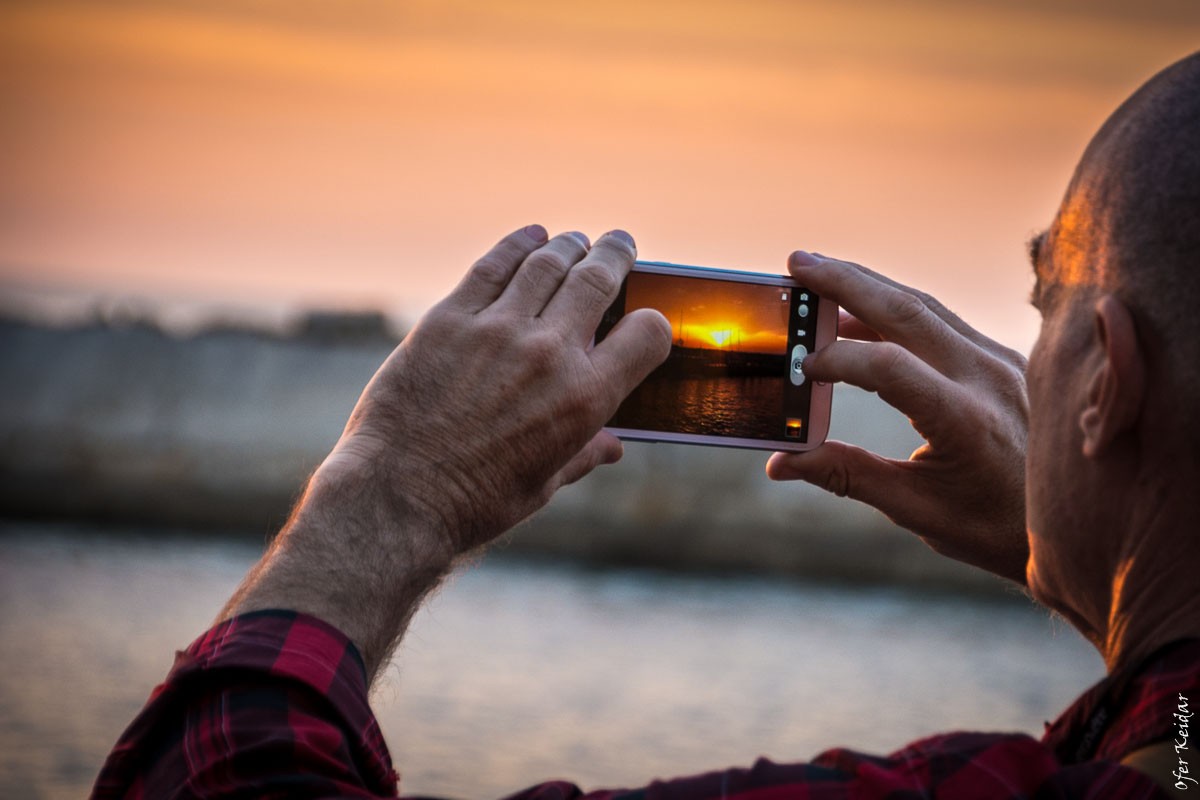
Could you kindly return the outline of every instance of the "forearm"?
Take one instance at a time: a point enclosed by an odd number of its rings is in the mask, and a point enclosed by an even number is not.
[[[288,524],[224,609],[220,618],[263,608],[291,609],[316,616],[344,631],[361,651],[372,679],[418,606],[459,555],[481,547],[544,505],[558,487],[620,457],[620,442],[599,430],[628,392],[665,358],[670,346],[669,325],[659,313],[645,309],[627,316],[601,344],[591,345],[594,332],[636,257],[630,236],[614,231],[590,247],[583,235],[565,234],[546,242],[544,229],[534,226],[506,237],[471,269],[453,294],[432,309],[387,359],[364,390],[334,451],[318,469]]]
[[[626,395],[665,358],[670,347],[669,323],[647,308],[626,316],[603,342],[592,345],[594,333],[636,257],[633,240],[623,232],[611,232],[591,247],[582,234],[565,234],[548,241],[543,228],[531,226],[506,237],[474,265],[452,294],[432,309],[385,361],[363,392],[336,447],[313,476],[291,518],[221,611],[218,624],[193,645],[118,744],[97,784],[97,796],[125,796],[127,787],[208,786],[256,796],[255,787],[288,786],[287,796],[395,793],[395,776],[365,698],[420,603],[462,554],[478,549],[544,505],[558,488],[621,456],[620,442],[600,429]],[[164,766],[149,779],[147,753]]]
[[[313,477],[291,517],[269,549],[243,581],[220,614],[218,621],[255,610],[284,609],[310,614],[341,630],[358,648],[364,660],[369,684],[373,682],[422,600],[451,568],[454,557],[443,522],[407,497],[329,459]]]

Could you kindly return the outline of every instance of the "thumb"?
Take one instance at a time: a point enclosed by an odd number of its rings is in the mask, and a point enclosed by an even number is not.
[[[904,505],[907,481],[900,485],[904,469],[895,462],[858,447],[837,441],[829,441],[810,451],[790,453],[776,452],[769,458],[765,470],[769,478],[777,481],[802,480],[838,496],[847,497],[867,503],[891,517],[900,505]]]

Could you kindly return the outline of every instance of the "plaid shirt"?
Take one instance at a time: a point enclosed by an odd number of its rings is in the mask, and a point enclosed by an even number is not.
[[[354,646],[337,630],[319,620],[292,612],[268,611],[244,615],[219,624],[178,655],[173,670],[119,740],[98,777],[94,798],[228,797],[395,797],[399,781],[368,700],[364,666]],[[884,758],[836,748],[807,763],[783,765],[761,760],[751,767],[650,784],[642,789],[595,792],[588,800],[726,798],[732,800],[953,797],[958,798],[1153,798],[1167,795],[1143,775],[1116,762],[1126,754],[1152,743],[1173,739],[1179,692],[1195,701],[1200,684],[1200,640],[1190,640],[1159,651],[1132,675],[1109,677],[1081,697],[1037,740],[1022,734],[951,733],[920,740]],[[584,796],[572,783],[554,782],[526,789],[513,800],[563,800]]]

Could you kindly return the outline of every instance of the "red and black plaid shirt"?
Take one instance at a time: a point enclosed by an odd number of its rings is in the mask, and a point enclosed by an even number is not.
[[[96,781],[94,798],[232,797],[395,797],[399,783],[381,732],[368,704],[365,671],[356,649],[340,632],[317,619],[291,612],[273,611],[247,614],[219,624],[178,655],[174,668],[115,746]],[[1120,758],[1149,744],[1172,739],[1179,693],[1194,699],[1200,686],[1200,641],[1186,641],[1160,651],[1133,674],[1106,679],[1076,701],[1047,731],[1041,742],[1023,734],[950,733],[918,741],[884,758],[842,749],[826,751],[809,763],[780,765],[762,759],[751,767],[656,783],[640,789],[597,792],[586,796],[593,799],[655,798],[748,800],[947,797],[962,798],[1147,798],[1167,796],[1149,778],[1118,763]],[[515,796],[521,800],[562,800],[583,796],[575,785],[558,782],[533,787]]]

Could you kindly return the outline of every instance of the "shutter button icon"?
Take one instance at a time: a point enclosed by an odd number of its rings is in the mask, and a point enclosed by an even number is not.
[[[789,377],[792,384],[799,387],[805,383],[806,378],[803,372],[803,360],[808,355],[808,350],[804,345],[800,344],[795,346],[791,353],[791,367],[789,371]]]

